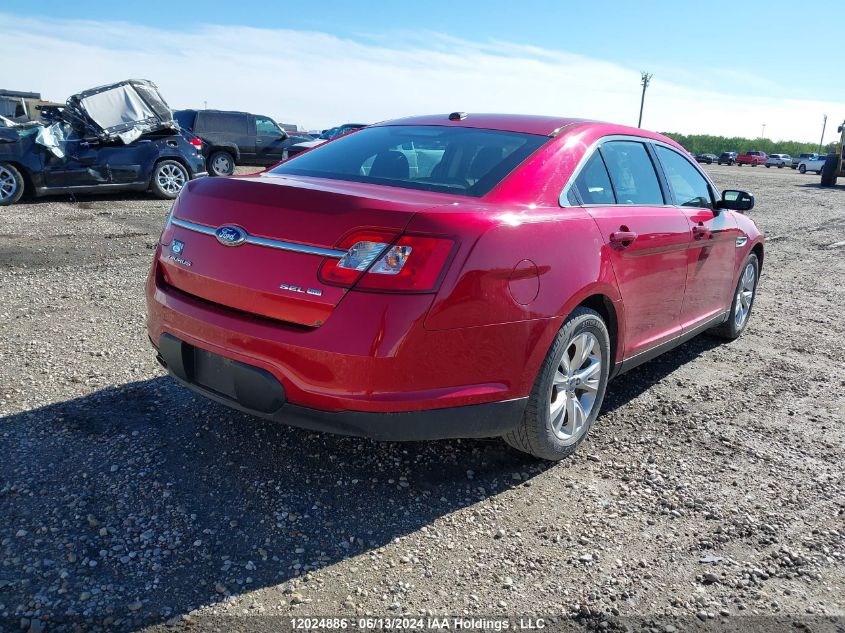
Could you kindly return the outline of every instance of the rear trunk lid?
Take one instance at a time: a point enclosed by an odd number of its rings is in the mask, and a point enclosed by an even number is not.
[[[193,181],[182,192],[161,241],[160,264],[166,283],[193,296],[251,314],[312,327],[321,326],[348,290],[323,283],[317,274],[325,257],[339,257],[345,250],[336,246],[345,238],[358,230],[376,229],[400,234],[416,212],[449,203],[451,199],[443,194],[348,182],[262,173],[253,176],[228,178],[205,178]],[[228,237],[230,242],[242,240],[239,245],[225,245]]]

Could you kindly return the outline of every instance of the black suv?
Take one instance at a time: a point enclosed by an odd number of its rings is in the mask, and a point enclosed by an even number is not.
[[[725,164],[731,166],[736,164],[737,156],[737,152],[722,152],[718,158],[717,163],[719,165]]]
[[[233,174],[235,165],[248,165],[269,166],[282,161],[284,150],[291,145],[307,140],[303,137],[289,135],[270,117],[243,112],[214,110],[180,110],[174,115],[181,128],[188,131],[199,138],[204,144],[204,152],[209,173],[216,176],[224,176]]]
[[[125,190],[150,191],[162,198],[174,199],[189,179],[206,175],[198,140],[190,141],[181,134],[170,110],[153,83],[145,80],[129,80],[85,91],[70,97],[64,106],[42,107],[41,116],[47,122],[12,123],[0,128],[0,206],[16,203],[25,192],[37,196],[53,194],[111,192]]]

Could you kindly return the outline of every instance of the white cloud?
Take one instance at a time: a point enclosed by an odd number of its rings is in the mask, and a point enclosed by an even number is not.
[[[371,122],[408,115],[455,111],[542,113],[577,116],[636,125],[640,96],[639,69],[566,52],[501,41],[473,42],[438,33],[391,33],[344,39],[326,33],[207,24],[189,28],[183,24],[157,28],[114,22],[30,19],[0,13],[0,58],[15,61],[4,65],[3,80],[6,88],[41,91],[46,98],[61,100],[79,90],[133,76],[154,80],[173,108],[202,107],[249,110],[315,129],[349,121]],[[655,130],[749,136],[758,136],[764,123],[768,138],[817,140],[823,112],[829,114],[832,122],[845,115],[842,104],[723,93],[711,87],[719,84],[712,69],[672,69],[670,59],[655,77],[646,97],[644,126]],[[766,83],[760,80],[755,94],[763,94]],[[731,70],[727,85],[735,84],[736,70]]]

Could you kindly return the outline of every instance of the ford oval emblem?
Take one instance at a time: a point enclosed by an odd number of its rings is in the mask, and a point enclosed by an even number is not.
[[[215,236],[220,243],[226,246],[238,246],[244,243],[247,237],[247,233],[242,229],[236,226],[226,225],[218,228],[215,232]]]

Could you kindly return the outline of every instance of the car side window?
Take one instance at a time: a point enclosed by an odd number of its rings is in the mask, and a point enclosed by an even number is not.
[[[208,132],[221,133],[248,134],[247,116],[243,114],[233,113],[212,112],[204,111],[198,114],[198,120],[196,124],[196,129]]]
[[[624,205],[632,205],[659,206],[665,203],[654,166],[644,144],[636,141],[610,141],[603,144],[600,150],[603,157],[616,194],[617,204]]]
[[[276,123],[270,119],[265,117],[255,116],[256,134],[259,136],[281,136],[280,130]]]
[[[603,160],[599,152],[594,152],[585,164],[573,185],[583,204],[597,204],[612,205],[616,202],[611,183]]]
[[[655,145],[656,152],[662,165],[677,205],[682,206],[713,209],[713,202],[710,187],[707,181],[694,166],[676,151],[660,145]]]

